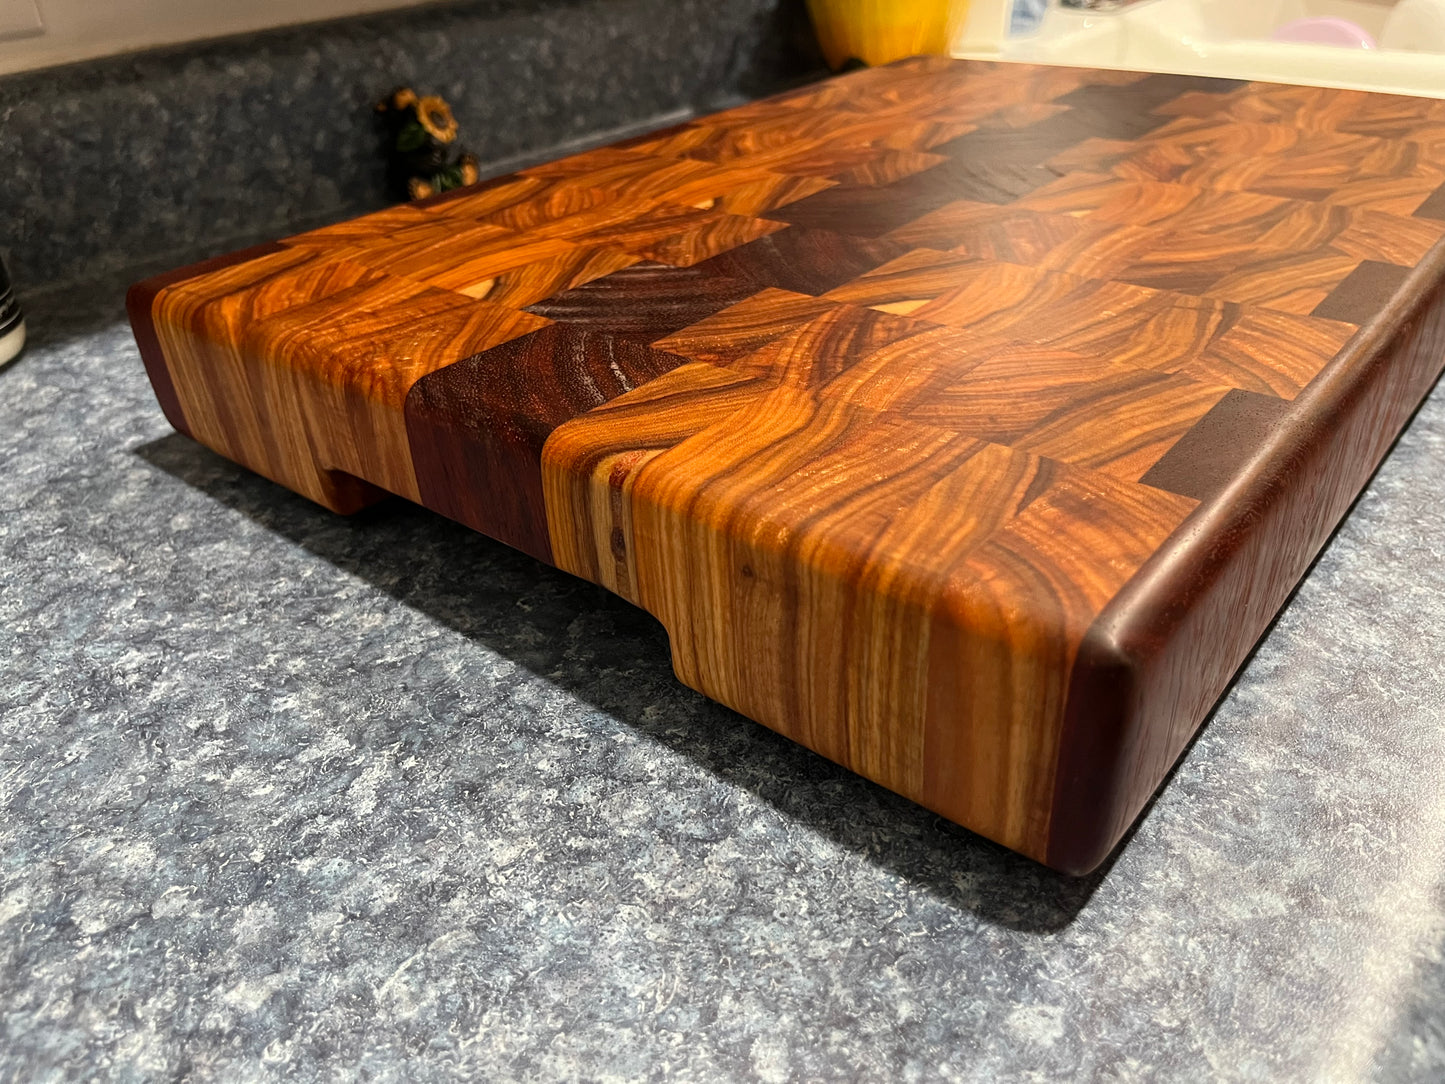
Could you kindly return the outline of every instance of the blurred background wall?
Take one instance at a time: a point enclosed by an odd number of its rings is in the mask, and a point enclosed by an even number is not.
[[[825,74],[801,0],[462,0],[276,29],[0,76],[0,204],[0,242],[19,290],[72,281],[148,258],[171,265],[371,210],[386,203],[385,167],[372,110],[374,102],[400,83],[447,97],[460,124],[460,145],[476,154],[486,177],[754,97]],[[241,17],[317,11],[321,5],[379,6],[384,0],[286,0],[228,0]],[[222,8],[227,4],[149,0],[63,0],[73,8],[123,6]]]
[[[0,75],[126,52],[352,15],[418,5],[422,0],[167,0],[0,0]]]

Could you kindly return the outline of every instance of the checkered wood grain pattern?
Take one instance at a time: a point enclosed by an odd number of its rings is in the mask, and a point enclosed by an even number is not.
[[[1061,779],[1069,748],[1132,709],[1078,704],[1080,654],[1127,585],[1256,466],[1279,433],[1322,422],[1302,404],[1382,320],[1401,319],[1445,230],[1445,101],[1163,75],[921,59],[859,73],[141,284],[132,294],[133,316],[157,392],[176,426],[230,457],[341,512],[398,493],[619,593],[662,619],[683,682],[1003,844],[1066,868],[1088,863],[1050,851],[1061,816],[1088,817],[1089,779]],[[1130,803],[1139,808],[1209,704],[1172,721]],[[1242,645],[1198,646],[1232,672],[1273,609]],[[1301,537],[1289,552],[1307,564],[1313,543]]]

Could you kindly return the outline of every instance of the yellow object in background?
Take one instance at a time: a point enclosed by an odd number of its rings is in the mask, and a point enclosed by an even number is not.
[[[968,14],[968,0],[807,0],[824,58],[833,69],[841,68],[850,59],[861,60],[872,67],[917,54],[945,54]]]

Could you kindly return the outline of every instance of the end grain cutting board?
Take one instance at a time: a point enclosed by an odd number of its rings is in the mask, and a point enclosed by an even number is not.
[[[397,493],[620,594],[662,620],[681,681],[946,817],[1064,871],[1093,869],[1127,829],[1442,370],[1445,349],[1445,101],[1147,74],[920,59],[844,77],[436,198],[290,238],[143,282],[129,296],[133,325],[159,400],[177,430],[340,513]]]

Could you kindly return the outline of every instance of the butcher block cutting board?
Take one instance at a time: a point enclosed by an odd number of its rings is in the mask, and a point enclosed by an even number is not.
[[[342,514],[397,493],[622,596],[654,614],[668,630],[676,674],[693,688],[973,830],[1066,872],[1094,869],[1129,827],[1445,366],[1445,101],[1127,72],[919,59],[838,78],[639,138],[141,282],[128,298],[135,333],[161,406],[176,430]]]

